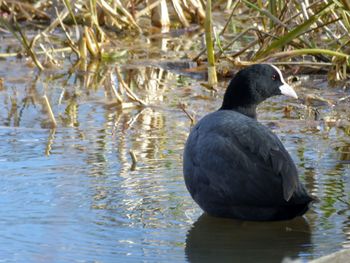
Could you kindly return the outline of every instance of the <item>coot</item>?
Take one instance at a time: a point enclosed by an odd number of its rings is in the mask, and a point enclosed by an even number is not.
[[[299,180],[297,169],[291,157],[277,136],[268,128],[256,120],[256,106],[266,99],[275,95],[285,95],[297,98],[295,91],[284,80],[281,72],[276,66],[268,64],[256,64],[239,71],[231,81],[225,93],[222,105],[218,111],[208,114],[198,122],[192,130],[187,140],[184,152],[183,169],[186,186],[192,197],[201,208],[209,214],[215,216],[257,221],[286,220],[303,215],[308,209],[310,203],[313,199]]]

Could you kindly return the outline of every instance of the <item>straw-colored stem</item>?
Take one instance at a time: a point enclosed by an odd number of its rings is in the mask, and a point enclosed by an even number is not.
[[[215,86],[217,83],[217,78],[215,66],[215,59],[213,43],[212,36],[212,19],[211,4],[211,0],[208,0],[207,3],[206,9],[205,30],[205,35],[207,52],[208,64],[208,82],[209,86]]]
[[[52,49],[45,51],[37,51],[36,54],[38,55],[50,53],[68,52],[69,52],[73,49],[70,47],[65,47],[63,48]],[[5,58],[14,57],[18,56],[18,53],[0,53],[0,58]]]
[[[45,95],[41,98],[43,98],[44,104],[48,113],[49,118],[51,122],[53,128],[57,127],[57,123],[54,115],[49,101],[46,95]]]
[[[36,54],[33,50],[26,36],[22,31],[16,20],[15,23],[16,29],[20,35],[22,39],[22,44],[23,46],[26,50],[28,54],[32,59],[35,64],[39,69],[39,70],[43,70],[44,68],[40,62],[37,58]]]
[[[80,54],[78,49],[68,33],[65,27],[58,11],[56,7],[55,6],[55,10],[57,17],[57,18],[64,33],[67,39],[68,43],[68,44],[74,53],[80,58]]]
[[[147,103],[142,100],[143,99],[138,98],[138,97],[127,85],[124,81],[120,72],[119,72],[118,68],[116,68],[116,72],[118,79],[119,82],[122,88],[124,88],[126,92],[126,94],[130,99],[139,103],[140,105],[147,106]]]
[[[160,4],[161,0],[158,0],[148,5],[143,9],[139,11],[135,14],[135,17],[138,18],[144,15],[145,15],[153,9],[155,8]]]
[[[87,48],[93,58],[99,58],[101,57],[101,53],[98,41],[97,40],[92,29],[86,26],[84,28],[84,35],[86,39],[86,42]]]
[[[186,115],[189,119],[191,123],[191,127],[195,122],[195,118],[188,112],[185,104],[181,103],[180,102],[179,106],[181,109]]]
[[[179,0],[172,0],[172,3],[177,15],[178,15],[178,17],[180,21],[183,25],[184,27],[188,27],[189,26],[189,22],[187,21],[186,17],[182,8]]]
[[[239,1],[235,1],[235,3],[233,7],[232,6],[232,10],[229,18],[228,18],[226,23],[224,27],[220,33],[220,35],[223,35],[225,32],[228,26],[231,21],[235,11],[238,5]],[[228,1],[227,6],[229,5],[231,6],[232,2],[230,5],[229,2],[231,1]]]

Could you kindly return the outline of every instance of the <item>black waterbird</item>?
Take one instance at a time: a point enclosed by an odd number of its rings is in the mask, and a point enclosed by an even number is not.
[[[246,220],[266,221],[271,220],[287,220],[304,214],[308,209],[310,202],[314,199],[307,192],[304,186],[299,179],[297,169],[291,157],[277,136],[268,128],[256,120],[256,106],[267,98],[277,95],[284,95],[297,98],[297,95],[291,86],[286,83],[280,70],[275,66],[268,64],[256,64],[239,71],[231,81],[225,93],[222,105],[218,111],[208,114],[198,122],[192,130],[187,140],[184,152],[183,169],[186,186],[192,197],[201,208],[210,215],[222,217],[228,217]]]

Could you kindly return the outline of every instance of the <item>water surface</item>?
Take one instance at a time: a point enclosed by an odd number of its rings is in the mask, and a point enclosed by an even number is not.
[[[215,218],[204,215],[187,193],[182,176],[182,156],[183,146],[191,127],[190,121],[178,104],[187,103],[187,111],[198,119],[219,107],[226,82],[220,82],[218,93],[210,92],[201,85],[197,75],[185,73],[175,65],[156,62],[148,57],[143,60],[120,61],[113,65],[100,65],[94,68],[99,74],[84,71],[68,75],[68,64],[61,68],[40,74],[34,69],[15,59],[9,59],[0,65],[0,76],[4,78],[4,87],[0,92],[0,178],[0,262],[213,262],[279,262],[287,257],[309,260],[350,246],[350,149],[348,100],[338,100],[348,95],[348,90],[341,87],[329,88],[324,76],[304,77],[296,89],[302,99],[298,101],[281,97],[272,98],[259,107],[259,119],[278,134],[295,161],[307,188],[320,199],[304,217],[285,222],[257,223]],[[116,70],[120,71],[125,81],[149,106],[120,109],[112,98],[111,84],[118,86]],[[47,94],[58,123],[57,129],[50,129],[50,120],[40,99]],[[333,104],[311,102],[311,108],[306,106],[305,94],[319,94],[335,103]],[[137,156],[137,163],[133,165],[130,150]],[[109,82],[101,81],[101,76],[108,73]],[[294,107],[290,112],[285,110],[286,105]],[[183,43],[181,38],[175,41]]]

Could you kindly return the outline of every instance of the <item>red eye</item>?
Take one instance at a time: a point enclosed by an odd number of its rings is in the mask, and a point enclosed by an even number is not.
[[[273,74],[272,76],[272,80],[276,80],[277,79],[277,75]]]

